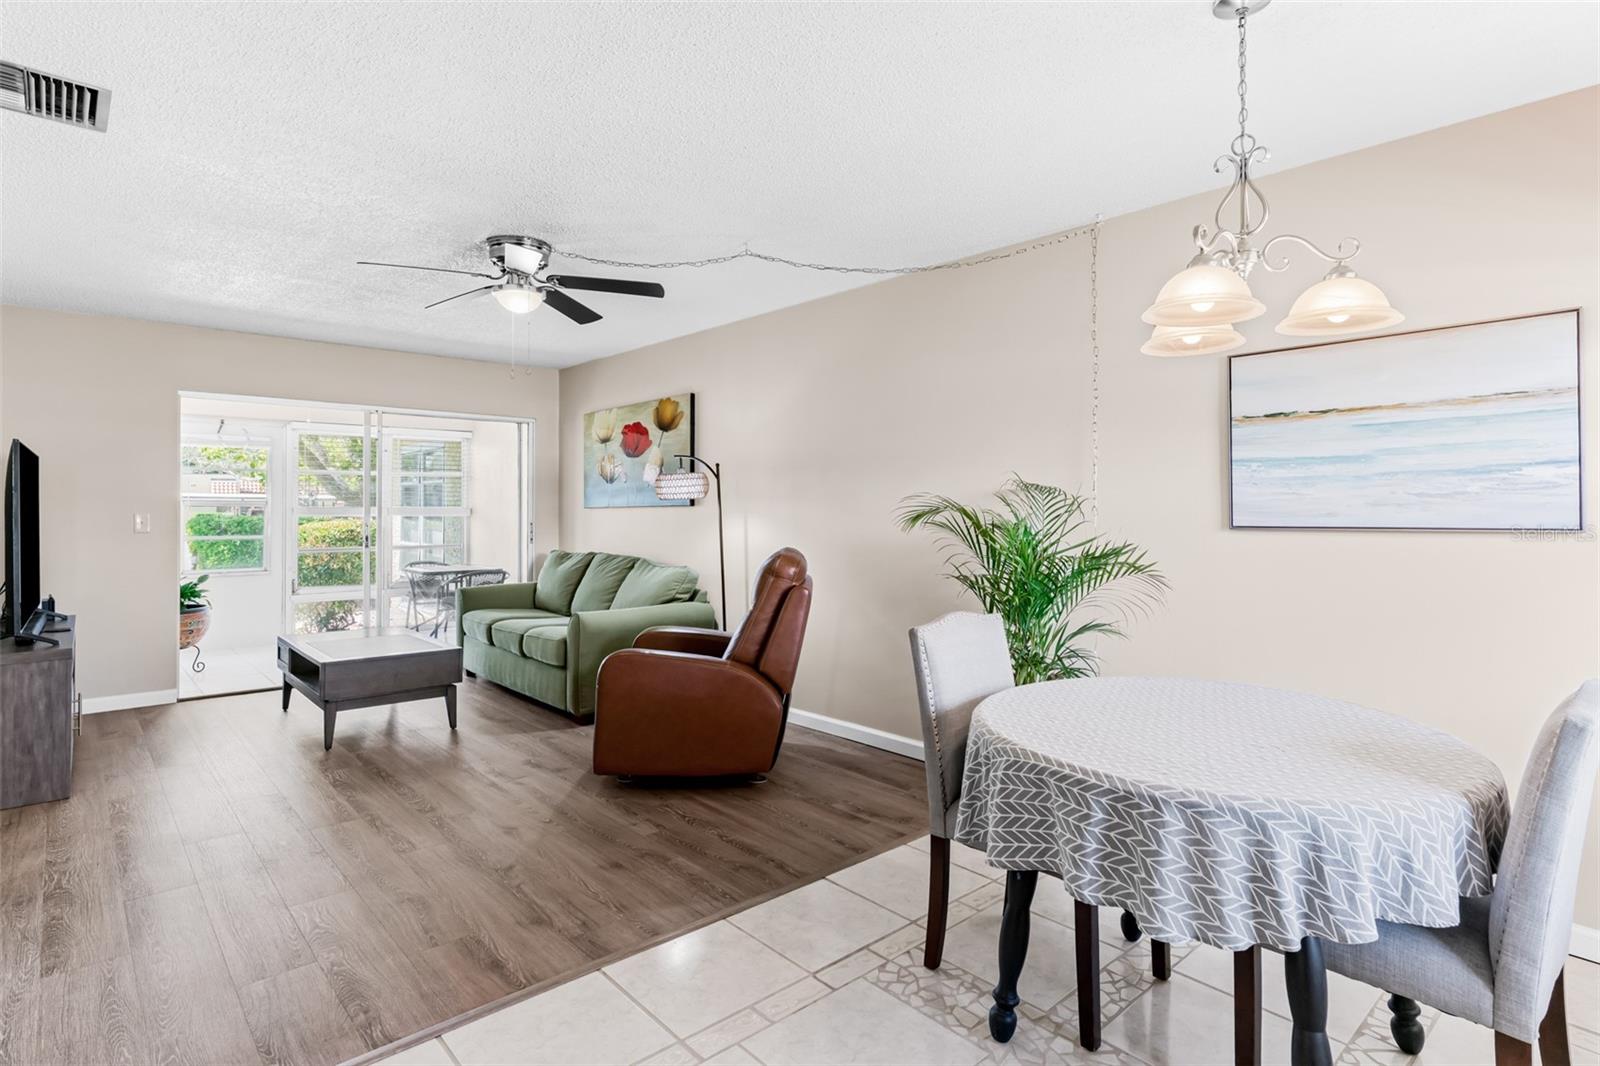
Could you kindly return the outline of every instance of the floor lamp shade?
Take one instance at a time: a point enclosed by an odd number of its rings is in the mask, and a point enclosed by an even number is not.
[[[697,500],[705,498],[710,492],[714,478],[716,485],[721,616],[721,625],[728,626],[725,545],[722,510],[720,464],[710,463],[693,454],[680,454],[674,457],[679,460],[680,469],[669,472],[664,471],[658,474],[654,483],[654,489],[658,498],[664,500]]]
[[[687,471],[664,472],[657,475],[654,486],[657,497],[663,500],[697,500],[706,497],[710,490],[710,480],[705,473],[693,470]]]

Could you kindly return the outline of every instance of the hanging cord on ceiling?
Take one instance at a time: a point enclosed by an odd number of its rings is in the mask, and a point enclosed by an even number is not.
[[[825,272],[877,275],[906,275],[976,266],[1004,260],[1064,243],[1082,236],[1097,228],[1098,223],[1069,230],[1000,252],[938,263],[897,267],[851,266],[800,261],[752,250],[748,246],[736,253],[700,259],[657,262],[640,262],[590,256],[565,249],[553,249],[553,254],[594,265],[643,270],[660,270],[682,268],[702,268],[748,259],[800,269]]]
[[[1098,526],[1100,449],[1099,442],[1100,379],[1100,349],[1098,331],[1098,250],[1101,220],[1098,214],[1090,230],[1090,288],[1089,295],[1091,358],[1091,463],[1090,520]]]

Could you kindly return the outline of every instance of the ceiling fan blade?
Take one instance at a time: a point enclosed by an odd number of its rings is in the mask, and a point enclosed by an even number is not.
[[[455,300],[487,292],[497,287],[494,285],[487,285],[482,287],[457,294],[453,296],[425,305],[424,309],[430,309]]]
[[[600,314],[557,289],[552,287],[544,287],[545,303],[552,308],[580,325],[589,324],[603,318]]]
[[[485,273],[407,264],[370,261],[357,261],[357,265],[369,265],[447,273],[486,278],[493,280],[498,279],[502,275],[494,275]]]
[[[546,281],[566,288],[659,298],[664,297],[664,287],[657,283],[628,280],[565,275],[548,275]]]

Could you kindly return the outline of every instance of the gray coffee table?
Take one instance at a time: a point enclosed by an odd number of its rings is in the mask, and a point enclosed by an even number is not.
[[[336,714],[343,710],[440,697],[444,697],[450,728],[457,726],[456,685],[462,677],[462,649],[402,628],[380,628],[321,634],[281,636],[277,640],[279,665],[283,675],[282,708],[287,712],[292,690],[297,690],[324,711],[324,750],[331,749]]]

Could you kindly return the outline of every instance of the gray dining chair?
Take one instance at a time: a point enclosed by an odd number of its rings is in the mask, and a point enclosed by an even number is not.
[[[930,883],[924,957],[925,968],[936,969],[941,961],[948,914],[950,858],[950,838],[955,830],[970,722],[977,705],[987,696],[1014,687],[1014,677],[1002,618],[973,612],[952,612],[930,623],[910,628],[910,641],[920,703],[930,821]]]
[[[1563,974],[1569,946],[1580,861],[1600,758],[1597,723],[1600,712],[1600,680],[1590,680],[1569,696],[1544,724],[1524,770],[1491,895],[1461,898],[1461,924],[1443,929],[1379,922],[1378,940],[1358,945],[1323,944],[1327,968],[1390,992],[1391,1030],[1402,1052],[1419,1054],[1425,1041],[1418,1002],[1495,1030],[1496,1066],[1530,1066],[1536,1038],[1544,1066],[1567,1066],[1570,1060],[1566,1027]]]

